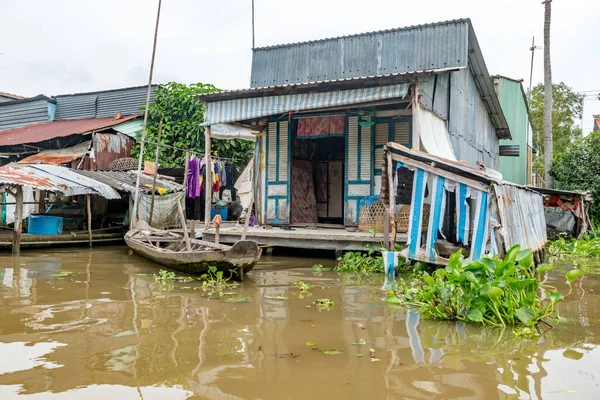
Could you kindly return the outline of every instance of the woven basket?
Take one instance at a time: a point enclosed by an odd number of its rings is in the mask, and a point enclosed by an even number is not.
[[[399,233],[407,233],[408,229],[410,214],[411,205],[402,205],[399,211],[396,216],[396,231]],[[422,228],[424,229],[428,227],[429,218],[430,212],[430,204],[423,204],[423,209]]]
[[[138,167],[138,160],[134,158],[130,157],[124,157],[126,158],[121,158],[111,161],[108,166],[108,170],[113,171],[123,171],[136,170]]]
[[[368,232],[373,226],[376,230],[376,232],[383,232],[384,228],[384,219],[386,215],[386,207],[383,201],[379,200],[369,206],[364,206],[360,209],[358,225],[358,230],[362,232]]]

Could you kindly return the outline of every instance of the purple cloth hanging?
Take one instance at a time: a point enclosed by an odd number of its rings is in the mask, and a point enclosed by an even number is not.
[[[199,198],[201,194],[200,179],[199,170],[200,170],[198,158],[191,158],[188,165],[187,190],[187,197],[193,199]]]

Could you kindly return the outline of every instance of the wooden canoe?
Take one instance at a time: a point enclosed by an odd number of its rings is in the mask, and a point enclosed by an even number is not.
[[[138,255],[170,269],[190,274],[203,274],[209,271],[209,266],[214,266],[220,271],[224,271],[224,276],[228,277],[231,270],[232,279],[243,281],[243,275],[250,271],[259,260],[262,250],[254,240],[239,241],[232,246],[214,243],[191,238],[187,240],[181,235],[173,232],[159,230],[151,228],[134,229],[127,232],[124,239],[131,250]]]

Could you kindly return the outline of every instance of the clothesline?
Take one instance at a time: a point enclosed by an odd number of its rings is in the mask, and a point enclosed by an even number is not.
[[[148,143],[156,145],[160,145],[160,147],[166,147],[187,152],[189,151],[191,155],[201,154],[203,156],[199,158],[204,158],[204,150],[196,149],[192,148],[190,149],[180,148],[175,146],[169,145],[162,143],[159,144],[156,142],[151,141],[146,139],[145,142]],[[225,161],[230,161],[234,162],[241,159],[242,158],[229,158],[212,156],[211,154],[211,158],[220,160]]]

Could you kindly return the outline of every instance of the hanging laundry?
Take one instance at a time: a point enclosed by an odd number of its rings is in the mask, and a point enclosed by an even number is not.
[[[188,165],[187,188],[187,197],[194,199],[200,197],[201,191],[200,183],[199,166],[199,161],[196,157],[192,157],[189,161]]]

